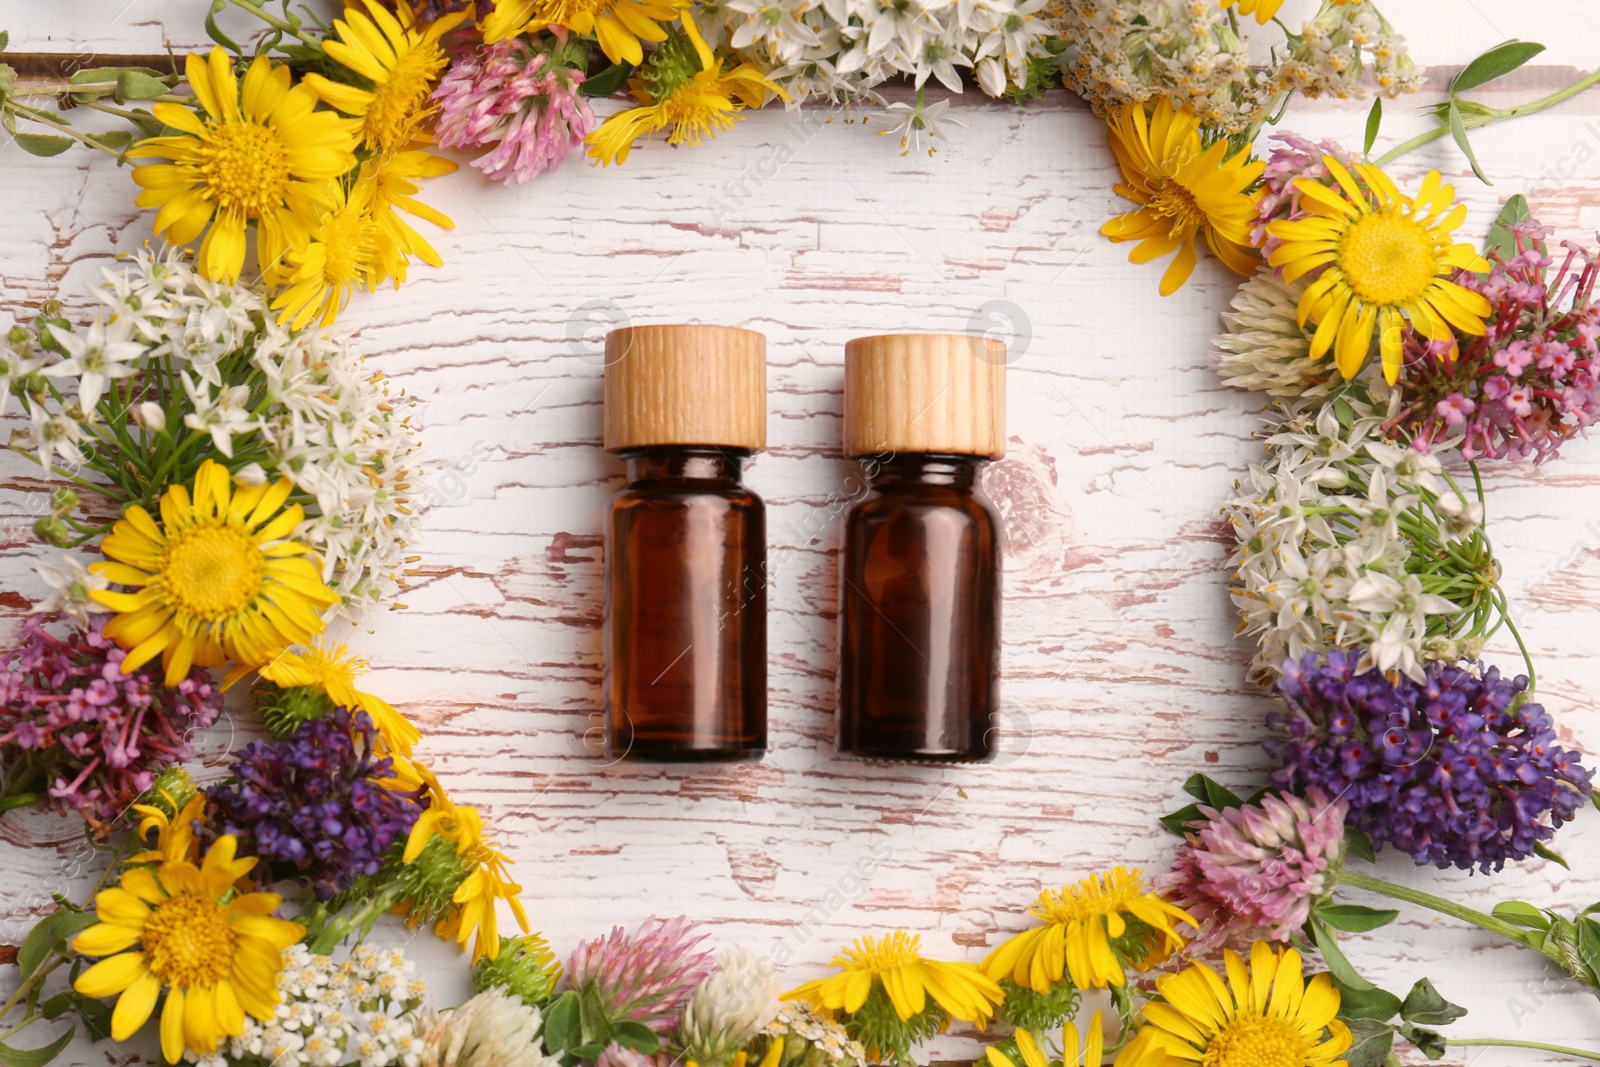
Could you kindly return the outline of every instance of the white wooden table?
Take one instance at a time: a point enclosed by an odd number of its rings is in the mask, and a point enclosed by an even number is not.
[[[460,227],[434,239],[447,265],[418,271],[403,291],[358,297],[342,319],[375,364],[415,396],[439,479],[408,610],[378,615],[353,641],[378,670],[371,682],[423,727],[423,752],[458,798],[482,806],[512,857],[536,924],[562,952],[616,924],[683,912],[704,920],[720,943],[745,942],[786,960],[793,984],[815,975],[843,941],[896,926],[920,933],[929,952],[974,959],[1014,928],[1036,892],[1119,862],[1162,868],[1174,845],[1154,820],[1180,803],[1180,782],[1197,769],[1244,788],[1263,781],[1262,721],[1272,701],[1247,689],[1224,584],[1229,543],[1217,507],[1252,456],[1255,398],[1224,389],[1209,368],[1207,341],[1238,280],[1207,258],[1178,296],[1157,296],[1158,267],[1135,268],[1096,231],[1121,205],[1101,124],[1065,93],[1021,110],[969,94],[954,111],[968,127],[935,157],[909,156],[850,121],[760,112],[700,151],[643,145],[620,170],[573,165],[515,190],[492,185],[468,168],[427,188]],[[767,499],[776,581],[770,593],[771,748],[762,764],[736,767],[604,766],[585,741],[599,724],[601,519],[621,466],[600,450],[601,360],[584,330],[609,318],[639,323],[694,320],[758,328],[770,338],[771,448],[749,467],[749,483]],[[1005,756],[986,768],[889,768],[840,762],[831,755],[836,513],[853,468],[839,454],[843,342],[863,332],[966,329],[998,308],[1029,324],[1010,372],[1010,453],[988,483],[1006,518]],[[1570,744],[1600,751],[1593,636],[1600,625],[1600,441],[1575,443],[1547,467],[1489,467],[1491,531],[1540,672],[1540,694]],[[8,308],[59,296],[78,309],[100,268],[150,235],[126,172],[76,151],[46,162],[1,150],[0,275]],[[1401,991],[1424,973],[1472,1013],[1453,1031],[1600,1047],[1600,1005],[1527,952],[1414,909],[1394,926],[1346,946],[1366,974]],[[1402,187],[1436,165],[1456,180],[1480,236],[1503,197],[1519,190],[1562,236],[1592,236],[1600,223],[1600,95],[1588,94],[1554,111],[1474,135],[1493,189],[1479,184],[1446,140],[1395,166]],[[1492,101],[1539,96],[1600,61],[1600,9],[1583,1],[1389,0],[1384,9],[1424,64],[1457,64],[1511,35],[1552,46]],[[6,2],[14,50],[121,54],[200,46],[204,0]],[[1600,897],[1600,815],[1588,810],[1557,839],[1574,870],[1534,861],[1492,878],[1414,868],[1405,856],[1383,856],[1383,875],[1484,906],[1512,897],[1581,907]],[[0,818],[0,941],[15,941],[49,890],[81,884],[76,822],[28,813]],[[32,573],[31,508],[44,488],[29,463],[0,455],[0,605],[8,638],[44,587]],[[1297,105],[1282,128],[1359,145],[1366,105]],[[457,953],[421,935],[407,945],[447,1004],[466,996],[466,965]],[[75,1043],[61,1063],[155,1062],[153,1040],[110,1049]],[[225,752],[260,732],[236,711],[206,743],[214,777]],[[1408,104],[1390,108],[1386,143],[1424,128]],[[1558,1061],[1499,1049],[1446,1063],[1531,1064]],[[977,1046],[962,1032],[939,1041],[936,1058],[970,1058]],[[1515,649],[1503,639],[1488,657],[1514,669]]]

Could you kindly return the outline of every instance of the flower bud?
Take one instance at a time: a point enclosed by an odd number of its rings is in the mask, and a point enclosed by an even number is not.
[[[259,463],[253,462],[233,473],[233,479],[238,486],[252,488],[261,486],[268,480],[266,472]]]
[[[52,516],[38,518],[33,525],[33,531],[36,537],[48,544],[58,547],[68,547],[72,540],[71,532],[67,526],[60,518]]]
[[[152,401],[146,401],[139,404],[135,410],[135,419],[142,427],[155,433],[165,432],[166,416],[164,409],[158,404]]]
[[[78,506],[80,498],[74,490],[68,487],[61,487],[51,493],[51,510],[57,517],[71,512]]]

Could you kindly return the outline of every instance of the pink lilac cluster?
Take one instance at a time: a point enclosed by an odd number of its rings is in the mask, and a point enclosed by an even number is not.
[[[57,811],[77,810],[100,836],[110,831],[112,822],[152,785],[158,771],[191,757],[190,734],[215,722],[223,701],[203,670],[194,670],[176,687],[166,688],[158,677],[143,670],[124,674],[121,668],[126,654],[96,628],[59,637],[47,630],[44,616],[34,616],[23,625],[23,645],[0,657],[0,761],[8,797],[43,784]]]
[[[1193,943],[1206,952],[1262,938],[1286,941],[1304,925],[1315,902],[1331,893],[1339,867],[1347,805],[1343,799],[1332,799],[1316,785],[1303,797],[1268,793],[1258,803],[1220,810],[1201,805],[1202,820],[1193,821],[1172,870],[1155,881],[1157,892],[1195,918],[1199,926]]]
[[[1560,268],[1551,274],[1552,260],[1542,248],[1548,231],[1534,221],[1510,227],[1516,250],[1509,258],[1495,257],[1487,274],[1457,272],[1456,282],[1483,295],[1492,306],[1483,338],[1460,337],[1458,353],[1452,359],[1447,345],[1429,344],[1414,335],[1407,339],[1402,384],[1407,405],[1388,425],[1395,436],[1406,437],[1420,450],[1457,443],[1464,458],[1533,459],[1539,463],[1556,455],[1561,445],[1600,418],[1600,348],[1600,306],[1592,300],[1600,256],[1568,241]]]
[[[568,56],[568,44],[555,35],[538,47],[521,36],[464,51],[455,58],[434,94],[440,106],[434,135],[441,146],[467,150],[493,148],[471,163],[492,179],[515,185],[561,165],[567,156],[600,123],[578,91],[585,79],[581,60],[582,46],[575,41],[571,47],[577,54]]]
[[[1301,194],[1294,186],[1295,179],[1306,178],[1326,183],[1331,176],[1322,158],[1329,155],[1349,168],[1357,158],[1333,141],[1314,143],[1293,133],[1285,133],[1272,138],[1283,146],[1271,151],[1263,171],[1257,217],[1251,224],[1251,242],[1261,249],[1263,258],[1269,257],[1282,241],[1267,233],[1266,226],[1273,221],[1302,219],[1309,215],[1300,205]]]
[[[1424,864],[1488,872],[1529,856],[1589,799],[1592,773],[1581,765],[1579,755],[1558,745],[1553,720],[1540,705],[1527,700],[1527,678],[1504,679],[1495,668],[1472,670],[1455,664],[1430,663],[1422,682],[1376,670],[1358,671],[1361,649],[1285,661],[1277,688],[1288,707],[1267,717],[1274,734],[1265,747],[1281,764],[1271,780],[1278,789],[1307,792],[1315,787],[1348,803],[1347,824],[1370,835],[1375,847],[1394,846]]]
[[[238,752],[231,781],[207,791],[211,816],[201,832],[206,845],[223,833],[236,837],[241,851],[258,856],[273,865],[273,875],[307,882],[321,901],[350,888],[357,878],[376,876],[392,846],[405,840],[422,810],[413,795],[388,789],[374,781],[394,774],[391,758],[374,758],[374,729],[366,713],[339,708],[328,715],[308,721],[283,740],[258,740]]]
[[[651,917],[631,936],[618,926],[608,936],[582,943],[571,956],[566,973],[571,988],[580,992],[585,1003],[597,1004],[613,1026],[622,1021],[640,1022],[664,1036],[672,1031],[694,988],[716,970],[715,955],[699,947],[705,938],[685,916],[663,921]]]

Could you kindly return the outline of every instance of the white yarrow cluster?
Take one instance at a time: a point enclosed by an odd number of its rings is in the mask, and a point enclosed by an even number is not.
[[[1055,21],[1047,15],[1047,0],[716,0],[701,7],[709,35],[760,67],[788,94],[792,108],[813,97],[840,103],[880,99],[874,88],[902,75],[921,90],[932,78],[954,92],[962,92],[964,74],[972,76],[987,94],[998,97],[1011,86],[1027,85],[1029,61],[1050,55],[1044,41],[1056,32]]]
[[[860,1042],[851,1039],[840,1024],[820,1013],[810,1003],[788,1002],[783,1004],[776,1016],[764,1029],[765,1036],[785,1039],[784,1058],[786,1062],[798,1061],[805,1067],[866,1067],[866,1051]]]
[[[67,357],[47,364],[18,331],[9,331],[0,350],[0,404],[18,381],[34,425],[19,445],[37,453],[46,468],[58,463],[73,471],[86,460],[79,447],[102,417],[134,423],[150,434],[205,434],[241,484],[257,484],[281,476],[291,479],[307,509],[307,519],[291,535],[322,555],[324,580],[345,599],[336,612],[355,621],[398,585],[416,522],[410,502],[421,495],[420,441],[404,410],[411,401],[392,394],[382,378],[342,342],[317,329],[290,331],[279,326],[261,294],[248,286],[211,282],[198,275],[181,249],[157,255],[145,248],[122,270],[108,270],[94,293],[109,312],[81,331],[47,327]],[[148,400],[108,414],[95,408],[118,380],[138,374],[143,366],[175,377],[187,401],[180,426],[168,426],[167,408]],[[76,400],[39,402],[27,395],[40,376],[55,382],[76,381]]]
[[[1263,684],[1274,682],[1285,659],[1334,648],[1363,648],[1362,669],[1397,670],[1421,682],[1425,661],[1475,657],[1482,649],[1478,638],[1456,640],[1434,623],[1461,610],[1454,601],[1425,590],[1413,566],[1417,522],[1436,524],[1440,542],[1465,540],[1482,526],[1482,509],[1445,481],[1438,459],[1391,443],[1383,434],[1384,422],[1398,409],[1399,393],[1370,402],[1354,391],[1329,402],[1292,405],[1278,411],[1284,420],[1267,441],[1267,460],[1250,467],[1249,481],[1223,509],[1237,537],[1231,598],[1242,615],[1241,632],[1258,640],[1250,677]]]
[[[273,1020],[264,1023],[247,1014],[243,1033],[230,1039],[214,1055],[199,1056],[187,1051],[184,1058],[200,1067],[224,1067],[231,1063],[262,1063],[277,1067],[338,1067],[352,1063],[364,1067],[422,1067],[425,1047],[417,1032],[416,1014],[428,992],[425,980],[410,975],[413,965],[400,951],[358,946],[342,963],[310,952],[302,945],[295,945],[284,952],[284,966],[277,979],[281,999]]]

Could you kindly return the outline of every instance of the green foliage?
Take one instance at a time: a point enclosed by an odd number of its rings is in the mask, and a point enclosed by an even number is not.
[[[1028,1030],[1031,1034],[1040,1034],[1057,1028],[1077,1014],[1080,1000],[1079,992],[1066,977],[1052,985],[1048,992],[1042,993],[1017,985],[1010,977],[1000,979],[999,984],[1006,996],[999,1010],[1000,1017],[1011,1026]]]
[[[1199,808],[1203,805],[1219,811],[1256,803],[1266,794],[1267,790],[1257,790],[1247,799],[1243,799],[1205,774],[1197,772],[1184,783],[1183,790],[1198,801],[1165,816],[1159,820],[1164,827],[1176,835],[1183,836],[1189,823],[1204,820]]]
[[[335,703],[319,689],[314,687],[281,688],[273,683],[263,679],[257,681],[252,690],[252,697],[264,723],[276,739],[284,740],[307,722],[324,717],[336,709]]]
[[[1382,95],[1375,97],[1366,122],[1363,152],[1364,157],[1370,155],[1380,129],[1382,118]]]
[[[612,1020],[606,1014],[595,995],[581,990],[569,990],[549,1002],[543,1013],[544,1023],[543,1037],[546,1051],[561,1058],[565,1064],[592,1063],[612,1041],[646,1056],[653,1056],[660,1048],[660,1038],[649,1027],[631,1020]]]
[[[7,1067],[41,1067],[55,1057],[70,1042],[76,1030],[70,1029],[48,1045],[35,1049],[18,1049],[0,1042],[0,1065]]]
[[[1492,184],[1484,174],[1468,138],[1468,130],[1510,115],[1463,98],[1459,94],[1480,87],[1513,71],[1544,51],[1544,45],[1512,39],[1495,46],[1473,59],[1452,79],[1447,100],[1433,107],[1434,113],[1460,149],[1477,177],[1486,184]]]
[[[1334,976],[1341,998],[1339,1017],[1351,1028],[1353,1045],[1344,1057],[1349,1067],[1381,1067],[1392,1062],[1390,1058],[1397,1037],[1413,1045],[1431,1060],[1438,1059],[1446,1050],[1447,1040],[1431,1027],[1446,1025],[1466,1014],[1464,1009],[1444,999],[1426,977],[1418,981],[1404,999],[1363,981],[1363,988],[1349,986]]]
[[[538,934],[514,938],[501,935],[498,954],[494,959],[484,958],[474,967],[472,975],[474,986],[480,992],[500,987],[532,1007],[541,1007],[549,1000],[561,973],[561,966],[547,942]]]
[[[841,1022],[849,1036],[864,1045],[876,1063],[891,1067],[918,1067],[912,1052],[913,1047],[941,1033],[948,1024],[949,1018],[945,1010],[930,999],[924,1010],[902,1021],[880,982],[875,980],[865,1003],[857,1011],[842,1018]]]
[[[1316,908],[1314,915],[1329,926],[1347,932],[1366,932],[1380,928],[1394,921],[1400,915],[1396,909],[1375,909],[1361,905],[1341,904],[1328,904]]]

